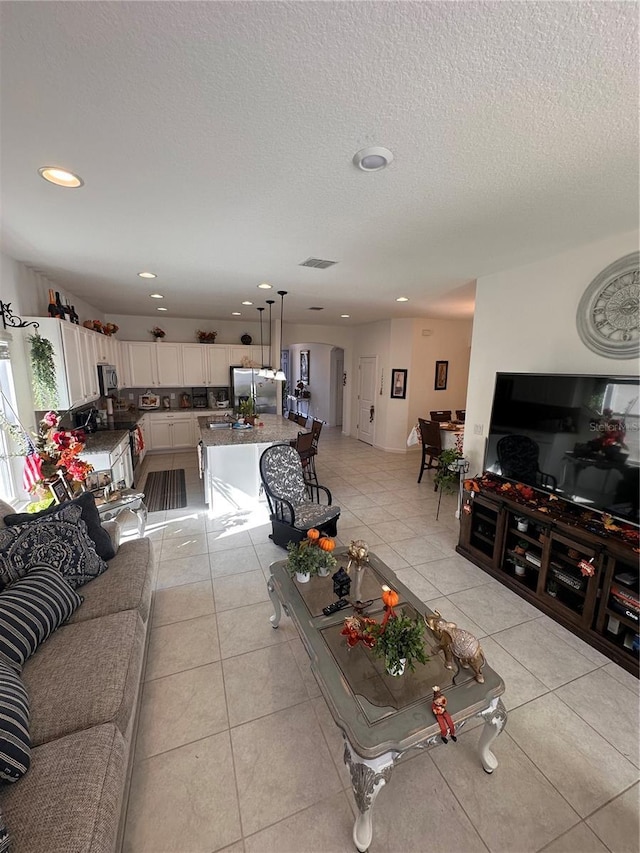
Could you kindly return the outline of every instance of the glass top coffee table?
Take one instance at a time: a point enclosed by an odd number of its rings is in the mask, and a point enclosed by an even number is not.
[[[461,669],[457,674],[446,668],[442,654],[430,651],[438,646],[438,640],[426,626],[425,639],[430,660],[424,665],[416,663],[415,672],[396,677],[386,674],[385,664],[360,643],[350,649],[341,633],[345,617],[355,615],[351,605],[327,616],[322,609],[336,600],[331,577],[312,577],[307,584],[300,584],[290,576],[284,560],[271,565],[267,586],[275,611],[271,619],[273,628],[278,628],[282,609],[291,617],[309,656],[312,669],[337,726],[342,730],[345,743],[344,761],[349,767],[355,799],[359,812],[353,834],[355,846],[362,853],[368,849],[373,835],[371,810],[378,792],[389,779],[396,759],[409,750],[430,748],[441,742],[440,729],[431,708],[434,685],[438,685],[447,699],[447,709],[454,721],[457,733],[471,717],[481,717],[485,723],[479,744],[480,763],[488,774],[499,765],[490,747],[506,723],[506,711],[500,699],[505,688],[501,677],[486,663],[483,668],[484,683],[477,683],[471,670]],[[433,612],[398,580],[394,572],[371,552],[368,565],[361,571],[351,568],[351,600],[372,601],[363,614],[381,621],[385,609],[381,597],[383,583],[398,592],[401,600],[395,609],[414,616]],[[347,566],[346,549],[336,549],[338,568]]]

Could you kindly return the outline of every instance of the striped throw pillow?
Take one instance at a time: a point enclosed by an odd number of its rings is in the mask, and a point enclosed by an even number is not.
[[[29,769],[30,763],[29,709],[27,692],[20,678],[14,670],[4,662],[0,660],[0,782],[14,782],[21,778]],[[4,849],[0,841],[0,853]]]
[[[0,659],[19,671],[25,662],[50,635],[71,616],[84,600],[70,585],[57,569],[41,565],[33,568],[28,574],[0,592]]]

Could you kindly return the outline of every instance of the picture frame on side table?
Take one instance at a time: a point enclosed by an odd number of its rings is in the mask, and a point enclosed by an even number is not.
[[[65,480],[61,478],[49,484],[49,489],[56,503],[58,504],[68,500],[71,498],[71,493]]]
[[[107,470],[93,471],[88,473],[85,482],[85,486],[88,491],[96,492],[101,492],[112,486],[112,476],[110,470],[106,469]]]
[[[446,390],[447,386],[448,372],[448,361],[436,361],[435,372],[434,390]]]
[[[310,363],[310,350],[300,350],[300,379],[303,383],[307,384],[309,383]]]
[[[406,397],[408,369],[392,369],[391,374],[391,392],[390,397],[393,399],[405,399]]]

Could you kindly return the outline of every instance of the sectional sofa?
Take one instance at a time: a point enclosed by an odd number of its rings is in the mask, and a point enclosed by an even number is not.
[[[145,537],[119,545],[117,522],[105,524],[118,551],[102,574],[76,590],[85,599],[69,620],[52,634],[24,664],[21,677],[28,694],[30,709],[31,767],[16,783],[0,785],[0,806],[10,838],[12,853],[110,853],[120,847],[135,739],[138,709],[144,672],[156,561],[151,540]],[[0,528],[4,527],[4,517],[15,510],[0,501]]]

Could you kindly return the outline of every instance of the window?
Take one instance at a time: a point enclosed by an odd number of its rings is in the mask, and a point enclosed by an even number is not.
[[[18,423],[16,414],[17,408],[14,384],[10,357],[9,340],[0,338],[0,411],[5,419],[11,424]],[[4,430],[0,430],[0,498],[7,502],[15,502],[18,497],[18,489],[16,483],[16,475],[20,466],[14,463],[16,459],[8,454],[16,453],[15,446]]]

